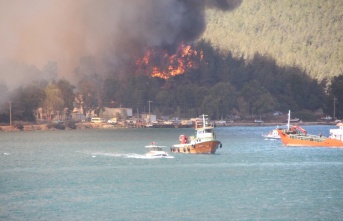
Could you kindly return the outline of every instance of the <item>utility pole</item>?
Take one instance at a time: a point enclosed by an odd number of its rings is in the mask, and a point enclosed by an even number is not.
[[[149,104],[149,123],[151,123],[150,109],[150,103],[154,102],[149,100],[147,101]]]
[[[9,101],[9,105],[10,119],[10,126],[12,126],[12,110],[11,112],[12,107],[11,107],[12,105],[12,101]]]

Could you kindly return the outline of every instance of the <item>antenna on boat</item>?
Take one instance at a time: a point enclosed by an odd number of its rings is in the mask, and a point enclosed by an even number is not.
[[[290,109],[288,115],[288,120],[287,129],[289,132],[290,124]]]
[[[202,115],[203,119],[203,128],[205,128],[206,124],[205,116],[209,116],[204,114]]]

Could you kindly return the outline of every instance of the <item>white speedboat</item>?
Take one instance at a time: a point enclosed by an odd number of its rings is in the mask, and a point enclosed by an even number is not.
[[[277,129],[279,128],[275,129],[271,131],[267,134],[262,134],[262,136],[266,139],[280,139],[280,136]]]
[[[174,158],[174,157],[169,155],[167,152],[162,149],[166,147],[167,146],[158,146],[153,143],[150,145],[148,145],[144,147],[149,149],[149,152],[144,155],[148,158]]]

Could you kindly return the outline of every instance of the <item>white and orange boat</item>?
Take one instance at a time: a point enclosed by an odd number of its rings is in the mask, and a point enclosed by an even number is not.
[[[171,152],[177,153],[181,153],[204,154],[214,154],[219,147],[221,148],[222,147],[222,143],[220,141],[216,140],[216,136],[215,134],[214,127],[209,125],[206,121],[205,119],[205,115],[202,115],[202,121],[198,122],[196,122],[195,126],[196,126],[195,130],[196,130],[195,136],[191,136],[189,139],[186,135],[180,135],[179,138],[180,144],[176,144],[171,147]]]
[[[343,123],[339,123],[337,124],[338,128],[334,129],[330,129],[330,135],[331,136],[327,137],[320,135],[313,135],[307,134],[306,130],[299,126],[293,126],[283,130],[278,128],[278,132],[280,136],[280,138],[283,144],[287,146],[297,146],[320,147],[333,147],[343,148]],[[289,119],[290,117],[290,111],[289,113]]]

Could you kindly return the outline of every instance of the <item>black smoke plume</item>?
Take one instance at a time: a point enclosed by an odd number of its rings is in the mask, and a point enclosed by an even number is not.
[[[54,70],[60,77],[64,77],[70,81],[76,69],[81,71],[80,60],[85,57],[92,57],[96,66],[92,68],[101,73],[113,73],[113,70],[118,70],[129,59],[132,54],[139,55],[143,53],[146,48],[158,47],[173,53],[181,42],[189,43],[198,39],[205,29],[205,11],[207,7],[223,10],[231,10],[241,5],[241,0],[103,0],[99,1],[89,0],[76,1],[70,0],[34,0],[30,1],[13,0],[9,1],[0,1],[0,12],[1,16],[0,23],[0,81],[5,81],[10,89],[24,83],[29,83],[30,79],[35,79],[44,75],[44,68],[48,64],[57,64]],[[34,70],[29,73],[23,70]]]

